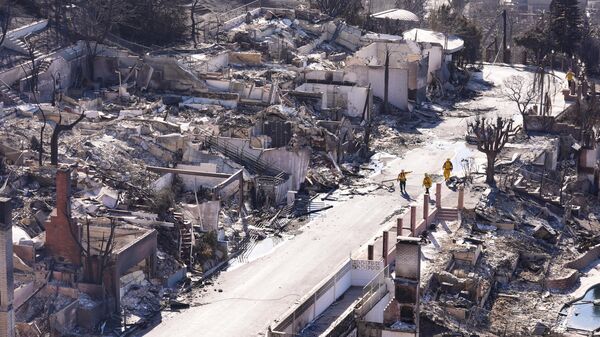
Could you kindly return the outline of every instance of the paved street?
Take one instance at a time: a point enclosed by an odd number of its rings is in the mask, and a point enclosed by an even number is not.
[[[160,324],[148,332],[146,336],[169,337],[176,336],[231,337],[254,336],[265,331],[269,323],[281,315],[330,273],[352,253],[380,233],[387,218],[403,205],[410,204],[397,193],[379,190],[373,194],[355,197],[347,201],[337,203],[321,217],[310,222],[302,229],[303,233],[284,243],[270,254],[230,271],[222,272],[216,280],[218,284],[213,288],[224,290],[218,293],[212,289],[200,300],[203,304],[180,313],[165,317]],[[434,129],[422,131],[431,134],[431,142],[406,154],[405,159],[395,158],[386,164],[381,174],[372,179],[378,181],[395,177],[400,167],[414,172],[408,182],[408,192],[413,198],[422,193],[421,182],[423,172],[440,173],[443,161],[448,157],[464,156],[466,152],[462,141],[451,141],[462,136],[464,132],[464,121],[457,119],[449,119]],[[455,163],[455,169],[460,170],[460,166]],[[395,217],[391,217],[389,221],[395,221]]]

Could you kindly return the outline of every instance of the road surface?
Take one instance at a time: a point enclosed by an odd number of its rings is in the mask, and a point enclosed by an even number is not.
[[[351,254],[381,232],[386,222],[395,221],[394,212],[409,203],[399,195],[399,190],[395,193],[379,190],[373,193],[337,203],[321,217],[311,221],[302,229],[303,233],[284,243],[268,255],[229,271],[222,272],[217,278],[217,284],[198,301],[202,304],[180,313],[164,316],[161,323],[145,334],[152,337],[194,336],[213,337],[233,337],[256,336],[264,332],[269,324],[281,315],[328,275]],[[431,137],[431,142],[422,147],[408,152],[404,158],[395,158],[386,163],[382,172],[371,179],[378,181],[394,178],[401,167],[414,173],[409,177],[407,187],[409,194],[414,197],[422,193],[421,183],[424,172],[440,174],[443,161],[447,158],[458,158],[469,154],[460,138],[464,135],[464,121],[459,119],[448,119],[434,129],[419,130]],[[455,170],[461,167],[455,163]]]
[[[166,337],[179,336],[232,337],[256,336],[264,333],[268,325],[295,304],[297,300],[312,289],[354,252],[364,248],[368,241],[381,233],[383,228],[395,221],[394,212],[410,203],[401,197],[398,190],[394,193],[380,190],[369,195],[357,196],[347,201],[332,203],[334,207],[326,212],[323,217],[311,221],[302,229],[303,233],[284,243],[270,254],[232,270],[220,274],[216,279],[217,284],[198,301],[203,304],[177,314],[164,315],[161,323],[147,332],[147,336]],[[466,147],[463,140],[466,129],[466,118],[449,118],[439,124],[417,130],[428,139],[424,146],[410,151],[402,158],[390,157],[385,164],[383,170],[371,179],[378,182],[396,177],[400,169],[415,172],[408,177],[407,189],[412,198],[417,199],[423,193],[421,185],[423,173],[441,173],[442,162],[447,158],[452,158],[456,174],[460,174],[460,159],[475,156],[478,163],[485,162],[481,154]],[[501,89],[502,80],[512,75],[532,75],[524,69],[487,65],[482,72],[474,76],[494,83],[496,87],[481,87],[481,82],[473,81],[470,85],[475,90],[482,91],[483,97],[456,104],[459,110],[479,111],[491,118],[496,115],[515,118],[520,123],[520,118],[513,103],[504,99]],[[557,97],[554,106],[560,106],[566,104]],[[223,292],[213,291],[221,288]]]

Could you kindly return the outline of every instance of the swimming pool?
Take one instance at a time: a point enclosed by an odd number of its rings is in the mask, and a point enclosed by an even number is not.
[[[594,306],[594,300],[600,300],[600,285],[596,285],[588,289],[583,298],[565,307],[562,312],[567,315],[566,320],[566,327],[572,329],[576,329],[590,331],[600,328],[600,301]]]

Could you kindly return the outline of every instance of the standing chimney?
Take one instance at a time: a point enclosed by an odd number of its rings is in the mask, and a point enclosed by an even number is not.
[[[14,290],[13,265],[12,227],[11,215],[12,207],[10,198],[0,198],[0,337],[14,337],[15,324],[13,304]]]
[[[57,170],[56,177],[56,206],[57,212],[59,216],[70,216],[71,212],[71,205],[70,201],[71,193],[71,171],[68,169],[64,169],[62,168]]]
[[[71,217],[71,169],[58,169],[56,175],[56,205],[45,225],[46,231],[46,249],[55,259],[78,265],[81,261],[81,253],[79,244],[80,240],[80,232],[76,223]]]

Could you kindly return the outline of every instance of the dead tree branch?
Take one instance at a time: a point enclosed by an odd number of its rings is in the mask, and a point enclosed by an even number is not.
[[[33,102],[37,107],[42,116],[43,122],[40,132],[40,136],[38,150],[38,162],[39,166],[43,166],[44,144],[44,134],[47,123],[47,117],[44,112],[39,103],[38,92],[38,87],[41,63],[36,57],[35,53],[36,47],[26,36],[24,39],[28,54],[28,62],[21,65],[24,72],[30,74],[26,80],[32,96]]]
[[[58,141],[61,133],[63,132],[72,130],[75,125],[82,121],[85,117],[85,111],[82,111],[78,118],[73,122],[69,124],[62,124],[62,114],[59,115],[59,120],[54,128],[51,138],[51,165],[58,166]]]
[[[519,112],[523,118],[523,129],[527,132],[525,118],[529,111],[530,105],[536,101],[538,97],[538,93],[536,89],[535,84],[532,80],[527,80],[525,77],[517,75],[513,75],[504,80],[503,93],[506,99],[516,104]]]
[[[495,164],[497,156],[507,143],[511,137],[513,137],[521,130],[520,126],[514,127],[512,119],[505,119],[497,116],[495,122],[485,120],[487,119],[479,117],[468,124],[469,133],[477,139],[477,147],[479,151],[485,153],[487,158],[486,177],[486,184],[495,185],[494,174],[495,176]]]
[[[11,20],[11,15],[12,1],[8,0],[7,0],[5,4],[0,9],[0,45],[1,47],[7,36]]]

